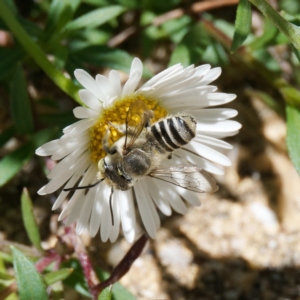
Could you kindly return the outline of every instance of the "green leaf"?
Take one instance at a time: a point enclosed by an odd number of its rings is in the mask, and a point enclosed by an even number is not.
[[[112,290],[113,299],[118,300],[136,300],[136,298],[125,288],[119,283],[118,282],[113,285]]]
[[[14,136],[15,132],[15,128],[12,126],[3,131],[0,135],[0,147],[1,147],[10,139]]]
[[[7,155],[0,161],[0,187],[7,183],[10,179],[14,177],[23,166],[33,155],[33,148],[31,143],[27,142],[19,148]]]
[[[92,11],[70,22],[65,26],[64,30],[68,33],[79,30],[79,29],[89,27],[87,28],[92,28],[97,27],[104,24],[105,23],[116,17],[125,11],[125,8],[121,6],[117,5],[112,5],[114,6],[109,6],[104,8],[100,8]]]
[[[239,0],[235,24],[235,30],[233,40],[231,47],[231,52],[233,52],[237,50],[243,43],[249,34],[250,34],[251,30],[252,15],[251,6],[248,0]]]
[[[8,253],[0,251],[0,256],[2,260],[8,263],[12,263],[13,260],[11,255]]]
[[[25,228],[28,236],[32,244],[38,249],[42,251],[44,251],[43,250],[41,246],[41,240],[38,226],[35,219],[33,212],[33,207],[31,199],[26,188],[24,188],[22,193],[21,200],[22,216]]]
[[[300,62],[300,51],[297,49],[292,45],[292,47],[293,51],[299,62]]]
[[[114,300],[136,300],[136,299],[127,289],[123,287],[120,283],[117,282],[113,284],[112,291],[112,295]],[[101,282],[109,278],[110,274],[98,268],[95,269],[97,276]]]
[[[173,52],[170,59],[169,66],[171,66],[178,63],[182,63],[185,66],[187,66],[191,64],[189,48],[185,44],[181,44],[177,46]]]
[[[58,32],[71,20],[76,9],[80,3],[80,1],[78,0],[52,0],[51,4],[45,30],[47,39],[54,35]]]
[[[0,59],[0,79],[1,79],[10,74],[16,66],[17,63],[24,58],[25,54],[24,50],[21,47],[17,46],[19,47],[7,48],[1,48],[0,46],[0,57],[4,58],[5,56],[5,59]]]
[[[100,294],[98,298],[98,300],[111,300],[112,298],[112,291],[111,293],[112,286],[108,286],[110,287],[105,288]]]
[[[22,69],[19,65],[14,71],[12,78],[11,87],[11,95],[10,104],[11,112],[17,131],[24,134],[32,133],[34,130],[33,118],[31,110],[31,107],[27,92],[27,87],[24,75]]]
[[[287,21],[277,12],[264,0],[248,0],[257,7],[263,14],[267,16],[272,23],[283,33],[287,36],[292,44],[299,50],[300,50],[300,28],[297,26]]]
[[[291,86],[285,86],[287,87],[280,88],[279,92],[280,91],[283,97],[287,103],[293,106],[297,106],[300,107],[300,91]]]
[[[74,271],[64,280],[64,284],[65,284],[72,288],[82,295],[88,297],[90,297],[90,295],[86,281],[82,268],[78,260],[74,259],[71,259],[67,261],[63,263],[62,262],[62,267],[65,268],[72,268]]]
[[[0,282],[3,281],[10,281],[14,279],[14,277],[6,272],[7,271],[0,271]]]
[[[45,275],[44,276],[44,280],[48,286],[49,285],[50,285],[62,280],[66,279],[73,271],[73,269],[71,268],[64,268],[66,269],[61,269],[57,271],[49,273]]]
[[[18,289],[20,300],[47,300],[48,297],[45,284],[39,273],[36,271],[35,267],[25,255],[14,247],[12,247],[13,258],[13,262],[15,273]]]
[[[287,105],[286,109],[287,119],[287,136],[286,141],[289,154],[290,157],[295,167],[299,174],[300,174],[300,151],[299,153],[300,145],[300,137],[299,133],[300,123],[300,112],[299,108],[294,107],[290,105]]]
[[[61,112],[63,113],[49,114],[44,114],[39,116],[40,118],[40,122],[49,126],[51,126],[54,124],[60,128],[61,129],[79,120],[75,118],[73,112]]]
[[[129,72],[133,58],[130,54],[123,50],[116,49],[112,49],[105,46],[91,46],[80,51],[76,52],[76,58],[83,62],[85,62],[97,66],[106,67],[127,72]],[[144,77],[150,77],[152,74],[148,69],[144,67],[143,72]]]
[[[17,174],[19,170],[23,167],[24,164],[28,162],[30,158],[34,155],[35,149],[51,139],[57,131],[54,129],[45,129],[34,134],[31,140],[30,140],[17,149],[12,152],[4,157],[0,162],[0,187],[7,183],[11,178]]]
[[[249,47],[252,51],[257,50],[262,48],[266,48],[264,49],[267,50],[267,46],[271,45],[276,43],[275,39],[277,36],[279,32],[279,30],[268,20],[270,19],[265,18],[264,26],[264,30],[262,35],[256,38],[248,45]]]
[[[72,80],[68,79],[63,73],[57,70],[54,66],[48,59],[45,54],[38,45],[27,33],[14,16],[11,11],[3,1],[0,1],[0,16],[12,33],[22,46],[32,58],[39,66],[49,77],[49,78],[65,92],[69,95],[76,101],[80,104],[83,104],[78,94],[78,87],[74,84]]]

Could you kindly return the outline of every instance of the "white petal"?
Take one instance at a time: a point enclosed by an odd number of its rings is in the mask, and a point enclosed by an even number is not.
[[[103,92],[104,98],[103,100],[106,101],[109,99],[114,97],[115,95],[113,92],[112,88],[110,84],[110,82],[108,78],[102,75],[98,74],[96,77],[96,82],[99,88]],[[105,102],[104,103],[105,105]]]
[[[148,192],[150,193],[151,197],[156,205],[160,210],[162,213],[168,216],[169,216],[173,213],[172,212],[171,208],[168,202],[168,197],[164,192],[164,190],[160,189],[156,183],[157,180],[156,180],[152,178],[148,178],[144,180],[147,182],[148,186]]]
[[[150,87],[154,85],[158,82],[164,78],[166,78],[183,69],[182,65],[181,64],[177,64],[164,70],[153,77],[149,80],[143,85],[141,87],[139,90],[143,90],[147,87]]]
[[[188,202],[192,205],[194,206],[198,206],[200,205],[200,201],[197,193],[179,187],[175,187],[176,190],[180,195],[182,197]]]
[[[60,146],[62,147],[52,155],[51,158],[53,160],[60,160],[62,159],[71,153],[73,153],[76,149],[82,153],[82,152],[87,150],[88,148],[88,144],[91,142],[87,140],[88,141],[83,142],[73,143],[69,143],[64,146]],[[51,178],[53,177],[48,177]]]
[[[212,67],[208,64],[203,65],[199,66],[196,69],[196,73],[194,73],[198,76],[204,76],[211,68]]]
[[[161,94],[165,94],[172,87],[176,87],[179,83],[179,86],[182,82],[182,81],[189,77],[193,75],[193,72],[189,70],[182,70],[168,77],[161,80],[153,86],[154,88],[153,92],[151,91],[150,90],[150,94],[159,99]],[[174,93],[175,92],[179,89],[174,89]]]
[[[77,222],[76,229],[77,234],[82,234],[84,230],[88,230],[89,226],[89,222],[96,195],[96,188],[97,187],[89,189],[89,190],[85,198],[84,203]]]
[[[188,88],[191,86],[199,86],[195,83],[199,82],[199,78],[194,76],[192,71],[191,74],[187,75],[186,74],[187,78],[179,80],[172,85],[166,85],[162,87],[159,91],[159,92],[162,98],[163,97],[171,93],[177,93],[183,91],[190,91],[191,89]],[[195,90],[194,87],[192,90]]]
[[[84,144],[90,141],[90,136],[88,132],[84,133],[79,136],[73,137],[69,134],[65,134],[59,139],[58,143],[60,147],[63,147],[68,145],[69,144]]]
[[[229,166],[231,165],[231,161],[226,156],[219,152],[209,147],[198,142],[193,140],[182,148],[185,150],[188,150],[194,153],[211,161],[222,165],[225,166]]]
[[[102,205],[104,196],[105,197],[109,195],[103,195],[104,188],[106,185],[106,183],[104,181],[97,186],[95,199],[94,200],[94,204],[91,215],[90,222],[90,234],[93,238],[96,235],[99,230],[102,218],[103,209],[103,205]]]
[[[208,73],[207,72],[201,81],[201,84],[204,85],[206,85],[212,82],[220,76],[221,72],[222,71],[220,67],[216,67],[216,68],[211,69]]]
[[[102,108],[102,104],[95,95],[90,92],[91,91],[85,90],[80,90],[79,93],[79,95],[81,99],[84,103],[86,105],[93,110],[99,113],[101,112]]]
[[[217,139],[213,137],[208,136],[199,134],[197,134],[195,138],[193,140],[210,146],[213,147],[218,148],[231,149],[234,147],[228,143],[221,140]]]
[[[115,96],[119,98],[121,97],[122,90],[121,86],[120,75],[116,70],[111,70],[109,74],[109,81],[111,85]]]
[[[86,153],[83,153],[78,159],[76,163],[72,165],[64,172],[58,177],[52,180],[46,185],[38,191],[38,194],[43,195],[51,193],[55,191],[65,184],[67,180],[68,180],[78,171],[76,170],[82,169],[83,171],[84,172],[90,164],[90,155]]]
[[[129,95],[133,93],[136,89],[139,83],[142,76],[143,68],[143,66],[141,62],[138,58],[135,58],[132,63],[130,72],[129,77],[123,88],[122,97],[124,97]]]
[[[79,135],[83,133],[90,128],[95,124],[95,120],[91,119],[85,119],[81,121],[83,122],[79,124],[75,127],[74,127],[70,133],[71,136],[74,136]]]
[[[144,186],[141,181],[137,182],[134,188],[136,195],[139,211],[144,225],[146,230],[147,231],[151,238],[155,238],[157,229],[158,229],[159,219],[157,212],[155,209],[153,202],[149,195],[145,194]]]
[[[86,123],[87,120],[81,120],[79,121],[78,121],[68,126],[63,129],[63,133],[67,135],[71,133],[74,128],[82,126],[80,125]]]
[[[122,191],[119,196],[119,201],[121,218],[122,228],[125,237],[128,242],[131,243],[133,242],[135,238],[136,224],[136,219],[134,205],[132,191],[132,189],[131,189],[127,191]]]
[[[120,225],[120,220],[121,222],[120,215],[120,204],[119,206],[120,200],[120,193],[122,193],[123,192],[119,190],[115,190],[113,196],[113,200],[112,207],[114,215],[114,225],[113,225],[111,230],[110,239],[111,243],[114,243],[117,239],[119,235]]]
[[[79,119],[91,118],[95,118],[99,116],[99,114],[93,110],[87,108],[81,107],[76,107],[73,111],[75,117]]]
[[[222,133],[228,132],[228,133],[239,130],[241,128],[241,124],[235,121],[229,120],[224,120],[226,121],[206,122],[197,122],[197,133],[204,134],[209,132],[210,133],[216,132],[219,133],[219,132]]]
[[[228,103],[232,101],[236,98],[236,96],[235,94],[219,93],[209,93],[208,92],[207,97],[209,104],[209,106],[214,106]]]
[[[65,188],[69,188],[74,187],[76,183],[82,175],[83,170],[78,170],[71,178],[67,183],[65,186]],[[71,192],[66,191],[62,191],[59,196],[56,200],[52,207],[52,210],[54,210],[58,208],[63,202],[66,198],[66,196]]]
[[[99,99],[99,96],[102,95],[102,94],[95,81],[94,78],[85,71],[81,69],[76,69],[74,72],[75,77],[81,85],[87,89],[89,91],[96,97]]]
[[[218,138],[223,138],[233,136],[235,135],[240,131],[238,130],[234,131],[222,132],[209,132],[209,135],[212,137],[216,138],[220,139]],[[199,133],[203,133],[207,134],[207,131],[206,133],[204,132],[199,131]]]
[[[36,154],[40,156],[49,156],[53,154],[53,153],[59,149],[58,140],[54,140],[47,143],[46,143],[40,147],[35,151]]]
[[[65,218],[65,217],[68,213],[68,217],[66,221],[66,225],[68,226],[72,224],[78,217],[79,215],[85,200],[85,190],[76,190],[75,192],[64,209],[58,218],[59,222],[60,221]],[[92,164],[84,174],[79,184],[79,186],[85,186],[90,184],[95,177],[95,168]]]
[[[203,158],[199,157],[199,156],[188,151],[181,149],[177,149],[175,155],[179,157],[183,162],[186,161],[196,165],[198,165],[196,166],[205,170],[210,173],[218,175],[222,175],[224,174],[224,170],[218,167],[214,164],[210,162]]]
[[[103,191],[102,210],[101,221],[100,232],[101,240],[105,243],[108,239],[109,238],[112,227],[112,221],[109,203],[109,200],[111,191],[111,187],[109,187],[106,183],[103,187]]]
[[[137,72],[131,76],[125,84],[123,89],[122,96],[123,97],[125,97],[133,93],[134,93],[135,90],[141,78],[142,73]]]
[[[177,212],[181,214],[185,214],[187,211],[187,207],[179,196],[175,188],[172,184],[166,183],[162,184],[160,181],[159,186],[160,184],[160,189],[164,189],[164,192],[166,192],[168,196],[169,202],[169,203],[173,209]]]
[[[189,113],[197,120],[201,121],[205,120],[206,121],[219,121],[229,119],[235,117],[238,113],[237,111],[233,109],[221,108],[214,108],[212,109],[203,109],[187,111]]]

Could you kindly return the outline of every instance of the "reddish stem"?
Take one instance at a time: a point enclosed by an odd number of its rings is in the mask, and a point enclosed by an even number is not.
[[[120,262],[113,270],[109,278],[101,283],[95,287],[95,292],[96,290],[98,294],[99,293],[106,287],[111,285],[117,281],[125,275],[129,270],[134,261],[139,257],[148,239],[148,237],[144,234],[137,240],[124,257]]]

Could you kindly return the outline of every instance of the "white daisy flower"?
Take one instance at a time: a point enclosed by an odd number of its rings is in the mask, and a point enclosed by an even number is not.
[[[110,71],[109,76],[97,75],[95,79],[83,70],[75,70],[75,77],[84,88],[78,92],[86,107],[78,107],[74,109],[74,116],[81,120],[65,128],[60,139],[48,142],[36,150],[36,154],[43,156],[51,156],[52,160],[59,161],[47,176],[51,181],[37,192],[41,195],[50,194],[64,186],[52,209],[57,209],[69,195],[70,191],[66,189],[96,185],[87,189],[76,189],[59,217],[59,221],[65,218],[67,226],[77,220],[77,234],[89,229],[90,236],[95,236],[99,230],[102,241],[116,241],[121,228],[128,242],[133,242],[136,237],[136,206],[145,229],[151,238],[155,238],[157,230],[160,226],[159,210],[166,215],[171,215],[172,209],[179,213],[183,214],[188,210],[185,201],[192,205],[199,205],[197,194],[193,191],[214,192],[218,188],[214,181],[208,174],[197,169],[193,165],[213,174],[223,174],[222,166],[229,166],[232,162],[219,151],[223,149],[232,149],[231,145],[219,139],[236,134],[241,126],[238,122],[227,119],[237,116],[237,110],[222,108],[209,108],[233,101],[237,95],[216,92],[218,88],[209,84],[221,75],[221,68],[211,69],[210,65],[184,67],[180,64],[175,65],[158,74],[138,88],[143,72],[143,67],[140,59],[134,58],[128,80],[122,88],[119,73],[114,70]],[[114,153],[113,148],[119,148],[117,155],[123,159],[120,150],[123,149],[124,161],[127,154],[134,160],[138,157],[131,155],[130,150],[124,153],[125,138],[124,125],[129,118],[131,107],[135,102],[143,102],[153,115],[143,130],[143,135],[155,128],[162,131],[162,126],[166,125],[167,133],[159,132],[161,147],[171,148],[167,154],[174,154],[170,160],[165,154],[159,163],[151,161],[151,156],[158,155],[155,147],[150,151],[150,161],[143,174],[126,171],[124,165],[118,165],[114,173],[107,174]],[[173,127],[180,133],[180,123],[183,114],[190,116],[190,125],[184,125],[190,127],[195,124],[193,131],[195,137],[181,144],[182,147],[176,147],[176,132],[172,131],[169,122],[174,122]],[[167,167],[171,172],[172,178],[164,173]],[[121,179],[130,183],[121,187]],[[133,146],[141,140],[139,135]],[[120,177],[115,182],[113,176]],[[160,171],[164,172],[157,180]],[[128,141],[133,136],[128,134]]]

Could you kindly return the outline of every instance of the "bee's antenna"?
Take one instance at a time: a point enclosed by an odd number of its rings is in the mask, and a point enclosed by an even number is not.
[[[109,204],[111,216],[112,222],[112,226],[114,226],[114,218],[112,206],[112,196],[114,191],[112,186],[109,200]]]
[[[63,191],[71,191],[83,189],[88,189],[94,187],[103,181],[106,178],[103,178],[101,179],[95,183],[91,185],[86,186],[82,186],[70,188],[63,189]]]

